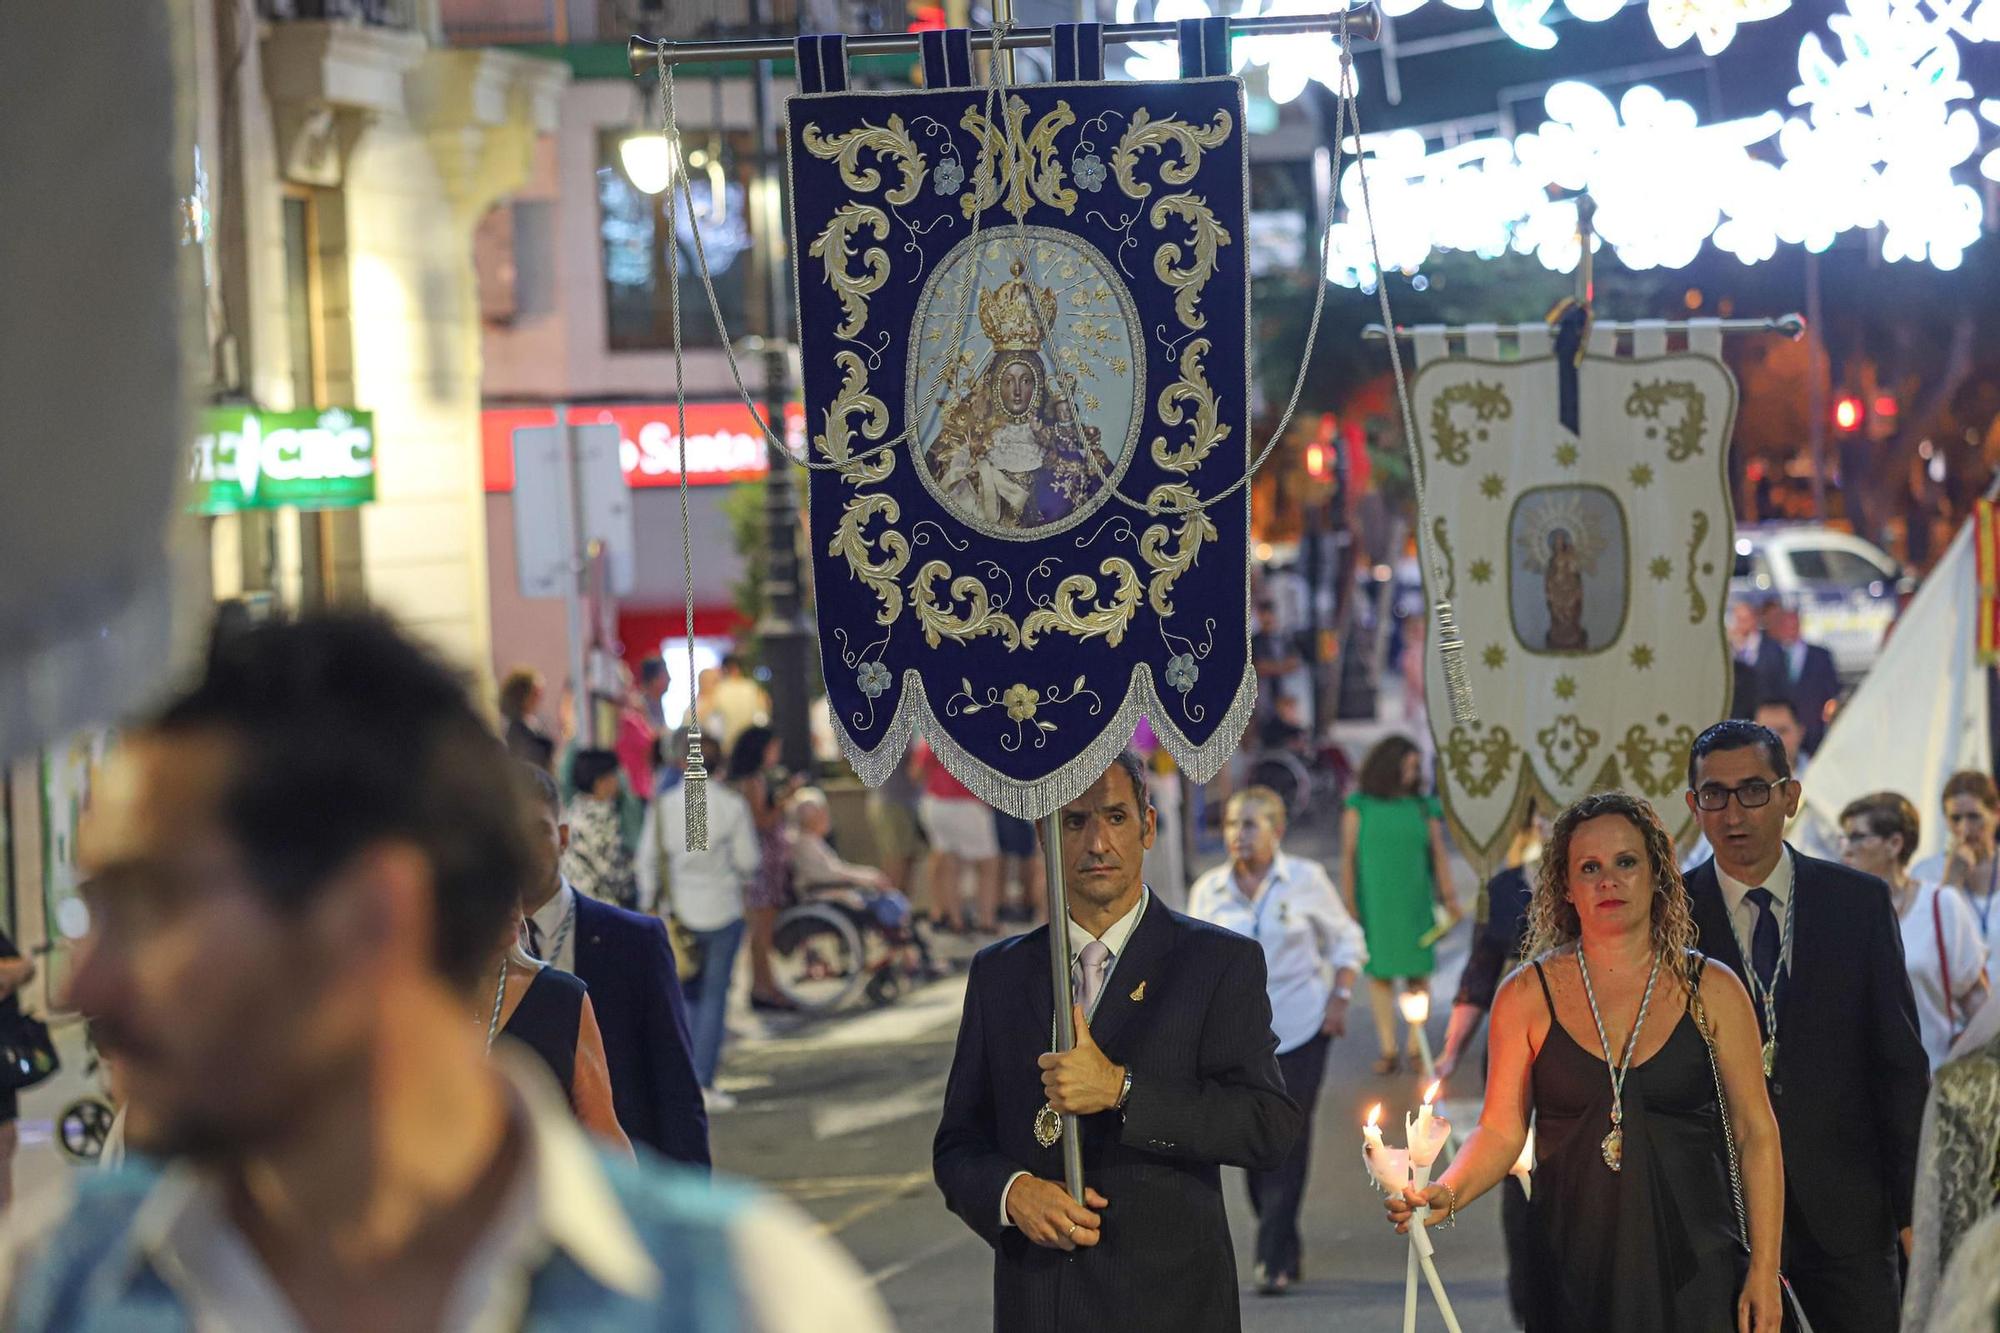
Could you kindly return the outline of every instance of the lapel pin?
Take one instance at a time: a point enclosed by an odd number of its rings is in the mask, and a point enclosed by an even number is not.
[[[1143,980],[1129,995],[1130,1000],[1136,1002],[1143,1001],[1146,989],[1146,984]]]

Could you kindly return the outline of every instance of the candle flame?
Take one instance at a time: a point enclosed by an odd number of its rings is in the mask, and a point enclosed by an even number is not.
[[[1366,1123],[1370,1128],[1378,1126],[1382,1112],[1382,1105],[1378,1103],[1371,1108],[1366,1118]]]
[[[1423,1101],[1426,1105],[1433,1104],[1441,1090],[1441,1080],[1432,1083],[1424,1094]]]

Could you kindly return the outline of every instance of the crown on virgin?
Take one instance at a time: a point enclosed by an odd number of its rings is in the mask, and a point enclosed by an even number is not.
[[[978,316],[982,329],[996,351],[1028,351],[1038,349],[1044,340],[1044,330],[1052,326],[1058,307],[1057,297],[1047,288],[1037,289],[1024,279],[1024,265],[1017,259],[1011,266],[1011,278],[995,288],[982,291],[978,303]],[[1040,315],[1034,307],[1039,303]]]

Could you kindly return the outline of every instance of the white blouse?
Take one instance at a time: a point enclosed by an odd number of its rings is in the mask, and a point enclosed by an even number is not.
[[[1966,999],[1976,993],[1988,959],[1988,949],[1975,914],[1957,890],[1920,880],[1900,924],[1905,959],[1916,1001],[1921,1037],[1933,1070],[1946,1059],[1956,1027],[1963,1027],[1967,1019]],[[1951,1016],[1946,1015],[1945,978],[1948,973],[1952,995]]]

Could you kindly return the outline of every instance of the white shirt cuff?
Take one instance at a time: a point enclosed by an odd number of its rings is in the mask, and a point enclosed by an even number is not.
[[[1006,1200],[1014,1183],[1023,1177],[1032,1174],[1026,1171],[1018,1171],[1009,1177],[1003,1186],[999,1207],[1001,1228],[1006,1228],[1014,1225],[1008,1215],[1006,1207]]]

